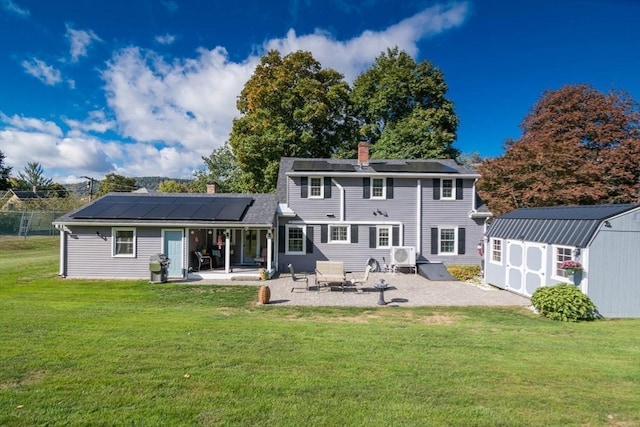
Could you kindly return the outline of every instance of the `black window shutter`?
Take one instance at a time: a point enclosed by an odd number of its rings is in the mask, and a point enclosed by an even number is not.
[[[399,234],[400,230],[398,226],[394,226],[393,228],[392,226],[392,246],[399,246]]]
[[[458,228],[458,254],[462,255],[465,254],[465,249],[466,243],[465,238],[466,240],[466,229],[464,228]]]
[[[314,226],[307,226],[306,229],[306,253],[308,254],[313,253],[314,230]]]
[[[435,200],[439,200],[440,198],[440,179],[438,178],[434,178],[433,181],[433,199]]]
[[[438,243],[439,238],[438,233],[438,228],[432,226],[431,231],[431,254],[438,254]]]
[[[301,198],[308,198],[308,177],[301,177]]]
[[[363,178],[363,199],[370,199],[370,178]]]
[[[278,252],[280,253],[284,253],[286,248],[286,247],[285,226],[279,226],[278,233]]]
[[[321,243],[327,243],[328,239],[328,225],[324,224],[322,225],[321,226]]]
[[[328,198],[327,199],[331,198],[331,178],[327,177],[325,177],[324,180],[324,198]]]
[[[461,179],[457,179],[456,182],[456,200],[463,200],[463,180]]]
[[[393,199],[394,197],[394,188],[393,186],[394,182],[393,178],[387,178],[386,183],[386,198],[389,199]]]
[[[369,227],[369,248],[376,248],[377,246],[377,241],[376,243],[377,237],[377,232],[376,227]]]
[[[351,243],[358,243],[358,225],[352,224],[351,227]]]

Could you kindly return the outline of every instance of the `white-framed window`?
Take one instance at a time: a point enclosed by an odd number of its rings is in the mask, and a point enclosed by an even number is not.
[[[285,229],[286,233],[286,247],[285,249],[287,254],[306,254],[306,227],[302,225],[286,225]]]
[[[439,255],[453,255],[457,254],[457,227],[440,227],[438,231],[439,235]]]
[[[112,256],[117,257],[136,257],[136,228],[127,228],[123,227],[121,228],[112,228]]]
[[[556,279],[561,280],[569,277],[565,270],[561,268],[562,262],[573,259],[573,248],[571,247],[556,246],[554,249],[554,275]]]
[[[502,239],[490,238],[490,246],[491,254],[490,259],[492,263],[502,264],[503,241]]]
[[[371,178],[371,199],[386,199],[386,178]]]
[[[376,240],[377,248],[390,248],[392,244],[392,226],[376,226]]]
[[[329,243],[339,243],[343,244],[346,243],[350,243],[350,226],[346,225],[329,225],[328,229],[329,237]]]
[[[308,183],[308,190],[309,198],[324,198],[324,177],[310,177]]]
[[[441,200],[455,200],[455,179],[442,179],[441,184]]]

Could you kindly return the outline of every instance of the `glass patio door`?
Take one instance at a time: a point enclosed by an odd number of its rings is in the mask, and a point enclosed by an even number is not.
[[[258,255],[258,230],[244,230],[243,251],[242,264],[254,264],[254,260]]]

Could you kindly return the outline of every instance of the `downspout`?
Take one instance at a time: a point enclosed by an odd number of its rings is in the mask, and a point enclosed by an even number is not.
[[[59,277],[66,277],[65,264],[66,266],[66,255],[65,257],[66,252],[65,250],[67,242],[67,234],[64,229],[60,229],[59,234],[60,232],[60,245],[59,252],[60,250],[59,263]]]
[[[417,190],[416,199],[417,203],[416,218],[416,257],[419,257],[421,254],[422,218],[422,206],[421,197],[422,193],[421,184],[421,179],[418,177],[416,186]]]
[[[343,186],[339,184],[336,180],[332,178],[332,181],[340,191],[340,221],[343,222],[345,221],[345,191]]]

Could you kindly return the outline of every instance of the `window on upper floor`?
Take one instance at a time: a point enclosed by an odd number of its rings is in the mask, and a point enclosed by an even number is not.
[[[135,257],[135,252],[136,232],[135,228],[112,228],[112,256],[117,257]]]
[[[324,181],[322,177],[309,177],[309,198],[324,198]]]
[[[461,255],[465,254],[466,248],[466,229],[463,227],[449,226],[431,227],[431,254],[436,255]]]
[[[463,200],[464,196],[463,179],[445,178],[433,178],[433,200]]]
[[[373,199],[375,200],[394,199],[394,182],[393,178],[367,177],[363,179],[363,199]]]

